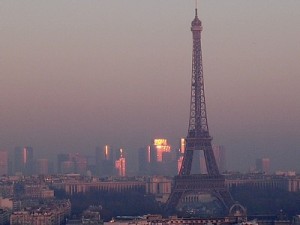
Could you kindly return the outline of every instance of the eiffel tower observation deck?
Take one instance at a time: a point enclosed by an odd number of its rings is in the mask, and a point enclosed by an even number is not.
[[[191,94],[189,124],[187,137],[185,138],[186,146],[181,167],[179,174],[175,177],[172,192],[166,204],[166,212],[170,214],[173,213],[184,216],[197,216],[201,217],[222,216],[228,215],[230,209],[234,202],[229,192],[225,186],[225,178],[220,174],[212,148],[212,138],[209,133],[204,87],[204,83],[202,57],[201,41],[202,23],[198,17],[198,11],[196,6],[195,13],[195,17],[191,24],[191,28],[193,40],[192,65]],[[193,161],[197,160],[195,151],[203,151],[206,166],[207,170],[207,174],[191,174]]]

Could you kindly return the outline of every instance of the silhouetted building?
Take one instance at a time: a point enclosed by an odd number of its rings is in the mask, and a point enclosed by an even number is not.
[[[33,153],[33,149],[30,147],[17,147],[15,148],[14,167],[14,173],[16,174],[20,173],[26,175],[32,175],[34,171],[33,172],[34,166]]]
[[[7,175],[8,173],[8,152],[5,150],[0,150],[0,176],[3,175]]]
[[[96,150],[95,154],[96,158],[96,174],[100,176],[112,176],[114,173],[114,159],[112,150],[109,145],[105,145],[104,147],[97,147]]]
[[[148,147],[140,148],[138,151],[138,174],[141,175],[149,175],[150,173],[150,163],[151,159],[150,154],[151,150],[150,146],[146,146]]]
[[[45,175],[49,174],[49,160],[47,159],[37,159],[36,165],[36,169],[37,173],[41,175]]]
[[[85,175],[87,171],[87,161],[86,157],[78,153],[69,153],[67,154],[59,154],[58,157],[58,173],[66,174],[71,173],[77,173],[83,175]]]
[[[68,154],[60,153],[62,154],[58,154],[57,157],[57,173],[61,174],[62,172],[63,174],[63,167],[62,169],[63,163],[64,162],[69,160],[69,158]]]
[[[217,164],[220,172],[222,172],[226,171],[226,150],[224,146],[222,145],[213,145],[213,150],[216,161]]]
[[[270,172],[270,159],[268,158],[258,158],[260,159],[256,159],[256,170],[257,172],[261,172],[267,174],[271,173]]]
[[[62,162],[61,165],[61,173],[64,174],[68,174],[75,173],[75,166],[73,161],[69,160]]]

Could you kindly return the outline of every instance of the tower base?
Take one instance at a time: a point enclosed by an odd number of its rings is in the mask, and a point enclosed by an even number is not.
[[[225,186],[225,181],[224,177],[220,175],[216,176],[200,174],[196,174],[194,175],[186,175],[176,176],[174,179],[174,186],[171,194],[167,202],[166,208],[166,212],[169,214],[175,213],[178,215],[186,217],[200,217],[223,216],[228,216],[230,207],[234,204],[234,202],[229,192]]]

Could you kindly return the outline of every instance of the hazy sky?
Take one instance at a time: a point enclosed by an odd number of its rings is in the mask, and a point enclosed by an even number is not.
[[[194,17],[194,0],[53,0],[49,1],[33,0],[0,0],[0,148],[12,150],[15,146],[29,145],[42,156],[68,151],[93,153],[95,146],[107,144],[133,151],[148,144],[156,137],[167,137],[175,147],[180,137],[187,135],[190,93],[192,38],[189,25]],[[300,0],[295,0],[201,0],[199,4],[199,16],[203,23],[202,42],[205,81],[209,128],[215,143],[226,145],[229,168],[247,170],[257,157],[270,157],[273,169],[295,169],[300,172],[300,87]]]

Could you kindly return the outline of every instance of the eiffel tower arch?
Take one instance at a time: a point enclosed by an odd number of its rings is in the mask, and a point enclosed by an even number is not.
[[[195,10],[195,17],[191,25],[191,29],[193,37],[192,71],[190,111],[188,133],[186,139],[186,146],[180,171],[178,175],[174,177],[174,183],[172,191],[166,204],[166,212],[180,214],[184,216],[224,216],[229,214],[229,211],[234,202],[229,192],[225,186],[225,178],[220,174],[212,148],[212,138],[209,133],[207,118],[206,106],[204,88],[203,67],[202,60],[201,39],[202,23],[198,17],[197,8]],[[207,170],[207,174],[191,174],[194,152],[196,151],[203,151]]]

